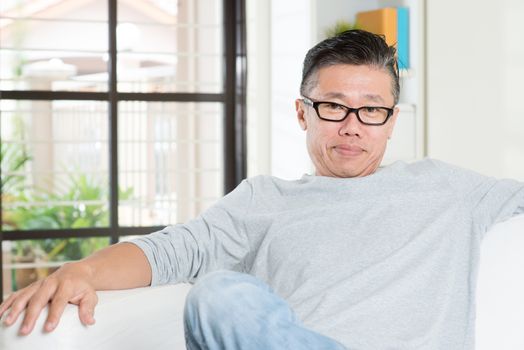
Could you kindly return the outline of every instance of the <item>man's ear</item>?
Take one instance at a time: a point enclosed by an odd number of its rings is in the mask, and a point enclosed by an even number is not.
[[[393,136],[392,135],[394,128],[399,112],[400,111],[398,107],[396,107],[395,106],[394,111],[387,124],[388,124],[388,129],[387,131],[388,135],[388,139],[389,139]]]
[[[295,102],[295,107],[298,121],[302,130],[307,130],[307,122],[305,114],[304,104],[302,100],[300,99],[296,99]]]

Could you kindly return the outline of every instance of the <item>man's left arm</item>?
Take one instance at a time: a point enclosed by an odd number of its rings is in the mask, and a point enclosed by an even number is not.
[[[506,220],[512,216],[524,213],[524,182],[520,182],[512,179],[505,179],[483,178],[473,190],[467,194],[466,200],[472,205],[472,216],[481,233],[487,232],[491,226],[499,222]]]
[[[482,175],[473,171],[465,169],[434,160],[433,162],[437,168],[444,173],[453,189],[459,193],[464,200],[464,204],[470,208],[473,221],[480,233],[484,234],[492,225],[524,212],[524,182],[511,179],[499,179]]]

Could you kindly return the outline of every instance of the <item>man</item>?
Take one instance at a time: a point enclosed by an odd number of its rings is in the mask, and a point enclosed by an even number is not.
[[[11,308],[5,323],[12,324],[22,310],[26,310],[20,334],[29,334],[41,309],[51,302],[45,330],[55,329],[66,303],[78,304],[80,318],[84,324],[92,324],[97,289],[118,289],[187,281],[197,281],[186,301],[185,320],[187,347],[191,349],[473,349],[475,285],[481,238],[490,226],[524,210],[524,184],[516,181],[492,179],[429,159],[411,164],[400,162],[384,168],[379,167],[398,114],[399,80],[394,48],[388,46],[381,37],[364,31],[353,30],[323,41],[309,51],[304,62],[300,99],[295,102],[299,125],[306,131],[308,151],[315,167],[315,176],[306,175],[297,181],[286,181],[265,175],[247,180],[196,219],[135,240],[109,247],[80,262],[68,264],[49,277],[10,296],[0,308],[0,314]]]

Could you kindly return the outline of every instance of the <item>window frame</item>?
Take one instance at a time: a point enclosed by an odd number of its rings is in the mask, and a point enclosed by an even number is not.
[[[123,101],[171,102],[217,102],[223,104],[223,139],[224,193],[231,192],[247,175],[246,116],[247,63],[246,45],[245,0],[223,0],[223,45],[224,49],[223,66],[224,87],[222,93],[184,93],[178,92],[168,93],[156,92],[138,93],[117,91],[117,45],[116,41],[117,13],[117,0],[108,0],[108,9],[109,59],[108,63],[109,81],[108,92],[43,91],[39,90],[0,90],[0,100],[83,100],[108,102],[109,106],[109,214],[110,220],[108,228],[97,228],[24,230],[3,231],[0,227],[0,301],[3,300],[3,241],[10,241],[52,238],[71,238],[110,237],[110,244],[116,244],[121,236],[147,234],[163,228],[163,226],[120,227],[118,220],[118,102]],[[0,210],[0,222],[2,217],[2,210]],[[2,204],[0,195],[0,209]]]

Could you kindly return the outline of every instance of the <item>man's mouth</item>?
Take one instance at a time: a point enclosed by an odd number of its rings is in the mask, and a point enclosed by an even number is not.
[[[361,147],[356,145],[350,145],[340,144],[342,145],[337,145],[333,147],[334,151],[338,153],[339,155],[348,157],[352,157],[361,155],[361,154],[366,151]]]

